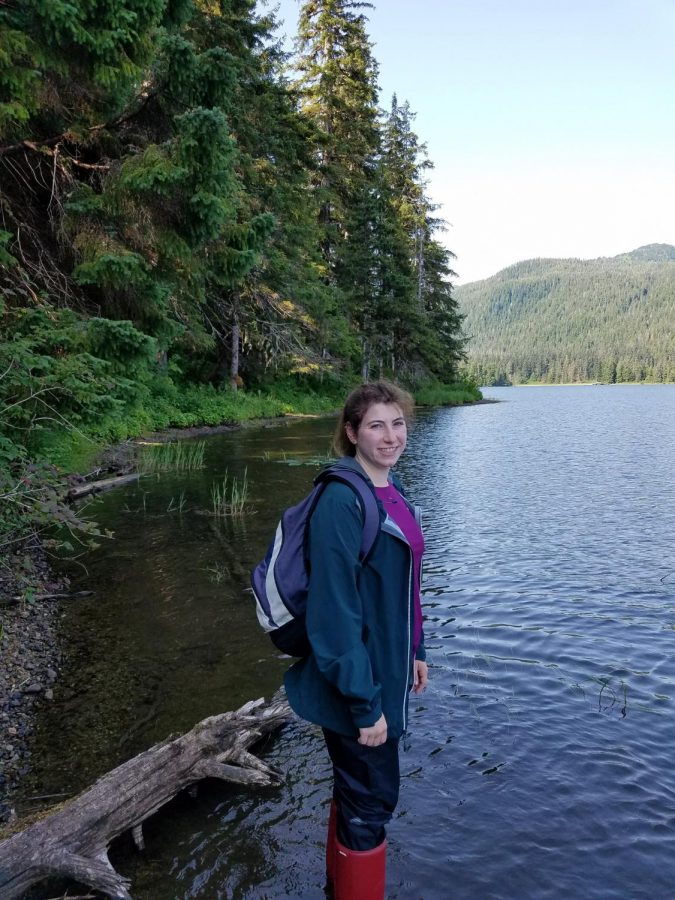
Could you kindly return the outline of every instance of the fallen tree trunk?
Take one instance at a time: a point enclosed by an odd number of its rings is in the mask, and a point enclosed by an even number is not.
[[[77,500],[89,495],[106,491],[116,487],[136,480],[140,478],[140,473],[130,473],[132,474],[120,475],[93,482],[87,482],[81,485],[74,486],[70,488],[67,495],[67,499],[71,501]]]
[[[93,595],[94,591],[79,591],[75,592],[67,593],[64,592],[60,593],[38,594],[33,596],[31,602],[36,602],[52,600],[56,600],[73,599],[87,597]],[[25,597],[21,594],[12,596],[0,598],[0,606],[10,606],[15,605],[21,602],[25,602]]]
[[[33,885],[49,877],[65,877],[102,892],[117,900],[131,900],[128,880],[117,873],[108,859],[108,848],[114,838],[131,829],[138,848],[143,848],[142,823],[181,790],[203,778],[213,777],[241,784],[268,785],[281,783],[281,776],[249,752],[250,746],[288,720],[292,714],[286,700],[276,697],[267,703],[262,699],[247,703],[238,710],[204,719],[186,734],[154,746],[103,776],[90,788],[52,814],[0,843],[0,897],[9,900],[20,896]]]

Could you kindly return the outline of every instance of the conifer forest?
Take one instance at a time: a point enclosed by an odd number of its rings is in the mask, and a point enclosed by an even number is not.
[[[654,243],[614,257],[590,260],[568,259],[534,259],[515,264],[488,279],[458,287],[457,298],[465,318],[463,325],[469,339],[467,369],[479,384],[587,382],[675,382],[675,246]]]
[[[16,472],[66,460],[70,466],[85,441],[121,439],[168,425],[215,424],[233,417],[246,396],[262,416],[279,409],[263,402],[271,385],[282,399],[312,393],[341,397],[355,379],[389,376],[408,384],[453,383],[464,352],[460,317],[452,291],[451,254],[440,241],[443,225],[427,193],[425,177],[430,165],[407,102],[378,96],[377,67],[367,29],[368,4],[339,0],[309,0],[302,5],[295,53],[283,52],[273,11],[250,0],[93,0],[89,2],[9,0],[0,6],[0,406],[3,422],[0,457],[4,496],[21,489]]]

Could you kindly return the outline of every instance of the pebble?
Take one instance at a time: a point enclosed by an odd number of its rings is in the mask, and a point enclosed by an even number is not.
[[[14,813],[14,796],[18,794],[21,779],[30,772],[30,737],[33,731],[36,712],[45,700],[53,700],[54,694],[52,687],[58,676],[59,651],[56,639],[56,624],[61,613],[58,603],[38,603],[1,607],[0,613],[0,747],[0,823],[10,821]],[[21,550],[30,554],[43,581],[54,581],[44,556],[37,547]],[[11,581],[6,568],[0,568],[0,595],[13,596],[21,592],[20,586]],[[57,585],[56,589],[67,590],[67,585]]]

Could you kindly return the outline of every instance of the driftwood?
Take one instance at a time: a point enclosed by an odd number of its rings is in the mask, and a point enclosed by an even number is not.
[[[40,594],[36,595],[32,598],[32,602],[52,600],[74,599],[92,596],[94,592],[89,590],[66,593],[56,593]],[[15,605],[21,602],[25,602],[24,595],[14,595],[9,597],[0,598],[0,605],[6,606]]]
[[[67,498],[72,501],[80,499],[90,494],[103,492],[113,488],[136,480],[140,477],[140,473],[132,473],[130,474],[122,475],[74,486],[68,491]]]
[[[114,870],[108,858],[108,848],[114,838],[130,829],[139,849],[143,848],[142,823],[181,790],[204,778],[211,777],[249,785],[269,785],[281,783],[281,776],[249,752],[250,746],[288,720],[291,714],[286,700],[277,696],[267,703],[262,699],[249,702],[237,710],[204,719],[186,734],[154,746],[103,776],[89,789],[50,815],[0,843],[0,897],[9,900],[20,896],[33,885],[49,877],[65,877],[119,900],[130,900],[129,881]]]

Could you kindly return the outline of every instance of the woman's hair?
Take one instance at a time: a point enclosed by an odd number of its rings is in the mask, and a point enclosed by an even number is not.
[[[412,415],[414,404],[412,396],[406,391],[394,384],[386,381],[378,381],[363,384],[353,390],[348,396],[338,421],[333,440],[333,450],[340,456],[355,456],[356,449],[346,434],[345,426],[349,423],[356,434],[369,407],[376,403],[394,404],[398,405],[407,423]]]

